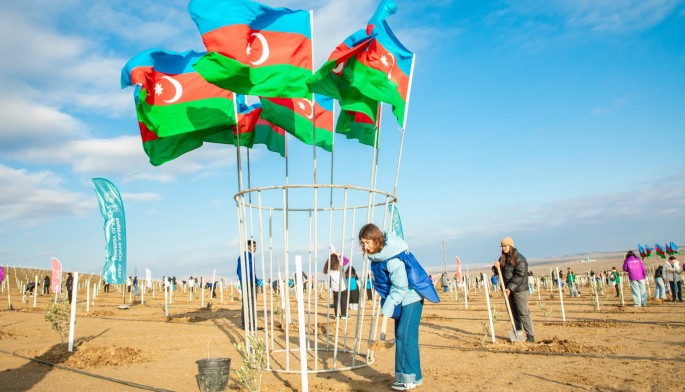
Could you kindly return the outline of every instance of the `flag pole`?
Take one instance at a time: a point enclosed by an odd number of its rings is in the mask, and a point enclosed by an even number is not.
[[[237,99],[237,95],[234,91],[233,96],[233,108],[235,119],[236,124],[234,130],[234,136],[238,133],[238,139],[236,143],[237,163],[238,176],[239,192],[242,192],[243,188],[242,177],[242,171],[240,149],[240,140],[238,130],[238,120]]]
[[[371,177],[370,182],[370,187],[368,203],[367,218],[367,222],[371,222],[373,218],[373,213],[372,209],[373,201],[373,190],[375,186],[375,179],[377,172],[379,150],[378,146],[379,144],[381,124],[382,110],[382,103],[378,102],[377,114],[376,125],[375,123],[376,129],[372,157]]]
[[[407,100],[405,105],[405,109],[403,119],[401,133],[401,141],[398,156],[398,161],[397,165],[395,181],[393,189],[393,196],[396,196],[398,180],[402,154],[403,152],[404,137],[405,137],[406,122],[408,113],[412,82],[413,82],[414,67],[416,55],[413,55],[412,58],[408,89],[407,94]]]
[[[316,149],[317,145],[316,130],[316,113],[315,104],[316,106],[315,94],[311,92],[312,119],[312,132],[313,164],[313,182],[315,186],[314,203],[314,211],[316,211],[316,195],[317,173]],[[311,60],[313,63],[314,55],[314,40],[313,17],[313,10],[309,10],[310,22],[310,27],[312,44],[311,47]],[[311,70],[312,76],[314,73],[313,66]]]
[[[316,186],[317,182],[316,141],[316,111],[315,107],[316,103],[315,94],[312,92],[312,113],[313,117],[312,121],[313,139],[313,181],[314,185],[313,212],[313,227],[314,261],[315,275],[318,271],[318,253],[317,249],[318,237],[318,190]],[[313,21],[313,10],[309,10],[310,20],[311,39],[312,43],[311,47],[312,75],[314,74],[313,64],[314,60],[314,51],[315,33]],[[318,328],[315,328],[314,337],[315,346],[314,351],[314,369],[318,369]],[[315,297],[315,316],[314,325],[318,325],[318,294]],[[331,150],[331,185],[333,181],[333,153]],[[332,215],[332,187],[331,187],[330,202]],[[304,388],[304,374],[303,372],[303,388]],[[312,280],[311,273],[308,279]],[[306,367],[301,371],[306,372]]]

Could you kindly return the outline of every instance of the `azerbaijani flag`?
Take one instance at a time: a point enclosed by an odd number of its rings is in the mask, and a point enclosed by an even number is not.
[[[205,54],[192,51],[180,53],[156,49],[142,52],[131,59],[121,71],[121,87],[136,86],[134,96],[137,115],[144,149],[152,164],[157,166],[174,159],[190,151],[200,147],[207,138],[218,133],[230,133],[231,127],[236,124],[234,112],[233,93],[215,86],[204,80],[191,66]]]
[[[647,258],[648,256],[643,247],[641,244],[638,244],[639,252],[642,259]]]
[[[666,253],[672,256],[673,252],[670,246],[669,242],[665,242],[665,253]]]
[[[199,30],[208,53],[195,64],[195,69],[209,82],[237,93],[271,97],[303,98],[310,95],[305,82],[311,74],[312,66],[311,20],[309,11],[274,8],[248,0],[191,0],[188,9]]]
[[[655,249],[648,246],[650,245],[646,244],[645,245],[645,250],[648,257],[651,256],[651,255],[654,250]]]
[[[370,116],[375,116],[373,108],[369,103],[379,101],[390,103],[393,107],[393,113],[397,118],[400,126],[404,127],[410,87],[410,76],[413,68],[414,54],[405,48],[390,29],[386,21],[387,17],[396,12],[397,7],[392,0],[383,0],[369,22],[366,30],[357,30],[335,49],[326,62],[307,82],[311,91],[329,96],[339,100],[342,109],[360,112]]]
[[[357,60],[351,70],[354,74],[353,83],[363,94],[373,99],[388,103],[393,106],[393,112],[401,127],[405,127],[407,105],[409,100],[410,76],[413,68],[414,54],[403,46],[388,25],[386,19],[397,11],[397,7],[393,0],[382,0],[377,10],[369,21],[366,32],[370,36],[375,36],[366,50],[357,55]]]
[[[678,247],[674,242],[670,242],[670,248],[672,252],[671,254],[680,254]]]
[[[666,258],[665,256],[665,252],[663,248],[657,243],[655,244],[656,250],[657,255],[664,259]]]
[[[237,126],[233,127],[232,131],[217,133],[207,136],[204,140],[208,142],[227,144],[233,144],[237,146],[250,148],[253,147],[255,134],[254,131],[255,125],[261,114],[261,105],[257,104],[249,106],[245,104],[245,96],[236,94],[236,99],[238,117]]]
[[[349,139],[357,139],[361,143],[372,147],[379,148],[377,138],[378,132],[377,132],[375,116],[371,117],[364,113],[346,110],[344,110],[339,114],[336,126],[336,133],[343,134]]]
[[[348,63],[354,63],[356,56],[368,47],[371,39],[364,30],[359,30],[348,37],[333,50],[325,64],[310,77],[307,83],[311,92],[334,98],[338,100],[342,109],[361,113],[375,118],[378,106],[378,101],[367,97],[356,87],[352,85],[354,75],[348,71]]]
[[[304,143],[321,147],[330,152],[332,148],[333,138],[333,100],[328,97],[316,94],[313,102],[305,98],[274,98],[260,97],[263,106],[262,119],[284,129]]]
[[[282,128],[277,126],[262,118],[257,120],[254,132],[255,133],[254,144],[264,144],[269,151],[276,152],[280,154],[283,158],[285,155],[285,137],[286,131]]]

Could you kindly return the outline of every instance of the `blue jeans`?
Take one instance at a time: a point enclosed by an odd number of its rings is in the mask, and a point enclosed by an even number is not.
[[[662,277],[657,277],[659,278],[655,278],[655,298],[665,299],[666,298],[664,281]]]
[[[395,381],[405,383],[413,383],[422,379],[418,338],[419,338],[419,326],[422,313],[423,304],[423,300],[403,306],[399,320],[395,320],[395,333],[396,341],[395,364]]]
[[[668,283],[670,284],[671,294],[672,300],[675,301],[677,296],[679,301],[682,301],[682,281],[675,282],[671,281]]]
[[[634,302],[634,306],[646,306],[646,302],[647,296],[644,279],[642,280],[630,280],[630,286],[631,294]]]

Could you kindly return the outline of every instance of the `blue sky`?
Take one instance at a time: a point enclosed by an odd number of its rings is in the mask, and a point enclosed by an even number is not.
[[[405,46],[417,54],[397,192],[406,238],[417,257],[428,266],[443,265],[443,240],[450,265],[458,254],[464,263],[485,264],[498,257],[500,238],[508,234],[529,259],[588,252],[626,250],[643,243],[684,242],[685,200],[685,155],[682,145],[685,129],[685,2],[676,0],[570,1],[443,1],[423,2],[397,0],[399,10],[388,22]],[[235,149],[209,145],[159,167],[150,166],[141,146],[130,89],[119,89],[119,73],[126,62],[138,52],[156,47],[175,51],[204,50],[198,31],[186,11],[187,1],[140,0],[135,2],[26,0],[0,3],[0,104],[0,264],[49,268],[50,257],[59,257],[67,271],[100,272],[104,258],[104,234],[91,177],[105,177],[116,183],[123,196],[128,220],[128,274],[150,267],[154,276],[212,274],[233,277],[238,247],[236,208],[233,196],[238,189]],[[315,61],[318,66],[345,36],[364,26],[378,4],[375,0],[301,1],[266,1],[270,5],[314,10]],[[337,137],[334,182],[369,186],[371,149]],[[400,133],[388,109],[383,119],[378,188],[392,192]],[[259,147],[250,152],[252,186],[283,184],[284,160]],[[311,149],[291,143],[290,184],[312,183]],[[330,182],[330,155],[317,151],[318,182]],[[359,215],[354,226],[348,221],[347,238],[364,223]],[[306,230],[298,232],[294,225],[291,236],[307,237]]]

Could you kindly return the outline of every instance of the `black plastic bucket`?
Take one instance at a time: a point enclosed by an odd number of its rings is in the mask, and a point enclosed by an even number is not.
[[[228,384],[230,368],[230,358],[209,358],[196,361],[198,368],[197,382],[201,392],[217,392],[224,391]]]

